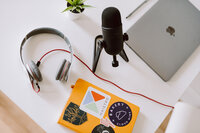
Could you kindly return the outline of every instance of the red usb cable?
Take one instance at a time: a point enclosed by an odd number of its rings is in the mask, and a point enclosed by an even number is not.
[[[102,80],[111,84],[115,86],[121,90],[127,93],[128,93],[141,96],[149,100],[159,104],[163,106],[168,107],[174,109],[174,107],[170,105],[165,104],[151,98],[139,93],[128,91],[122,88],[113,82],[103,78],[94,73],[87,64],[83,61],[77,56],[74,54],[72,55],[77,58],[85,67],[87,67],[88,70],[92,73],[93,73],[93,75]],[[54,49],[46,53],[42,56],[38,62],[42,62],[40,61],[48,54],[55,51],[63,51],[69,53],[71,52],[64,49]]]

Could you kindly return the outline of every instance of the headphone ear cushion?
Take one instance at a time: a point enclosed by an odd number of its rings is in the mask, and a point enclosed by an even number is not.
[[[28,70],[30,74],[34,79],[38,81],[42,81],[42,76],[40,71],[37,65],[31,60],[28,64],[27,67],[30,67],[26,70]]]
[[[65,68],[66,60],[67,59],[64,59],[61,66],[60,67],[58,72],[56,76],[56,80],[61,80],[61,76],[63,72],[64,66]]]
[[[60,80],[60,81],[64,80],[67,81],[68,77],[68,72],[71,65],[72,64],[68,61],[64,59],[64,60],[57,74],[56,79],[56,80]]]
[[[67,61],[64,68],[63,79],[63,80],[67,81],[68,79],[68,74],[70,69],[71,63],[68,61]]]

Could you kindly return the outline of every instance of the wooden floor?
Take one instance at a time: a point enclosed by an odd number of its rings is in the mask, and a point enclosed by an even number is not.
[[[167,115],[167,116],[163,122],[161,124],[158,129],[157,129],[155,133],[165,133],[165,131],[167,127],[169,121],[171,117],[172,111]]]
[[[0,92],[0,132],[3,133],[45,133],[45,131],[40,127],[27,115],[18,107],[1,91]]]

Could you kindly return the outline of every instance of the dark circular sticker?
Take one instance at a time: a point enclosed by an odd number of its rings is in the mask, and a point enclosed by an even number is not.
[[[109,107],[109,111],[108,114],[110,119],[113,124],[117,126],[122,127],[126,125],[131,121],[132,117],[132,112],[130,108],[126,103],[122,102],[117,102],[113,104],[112,104],[110,108]]]
[[[92,133],[115,133],[112,127],[108,126],[110,127],[103,126],[105,125],[99,124],[101,125],[97,125],[93,130]]]

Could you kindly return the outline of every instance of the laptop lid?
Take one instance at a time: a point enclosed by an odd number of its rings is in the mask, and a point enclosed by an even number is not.
[[[193,52],[198,46],[200,43],[200,11],[193,6],[188,0],[159,0],[149,11],[130,28],[127,32],[129,36],[129,40],[127,43],[130,48],[140,57],[145,61],[147,65],[151,67],[164,81],[168,81],[181,66]]]

